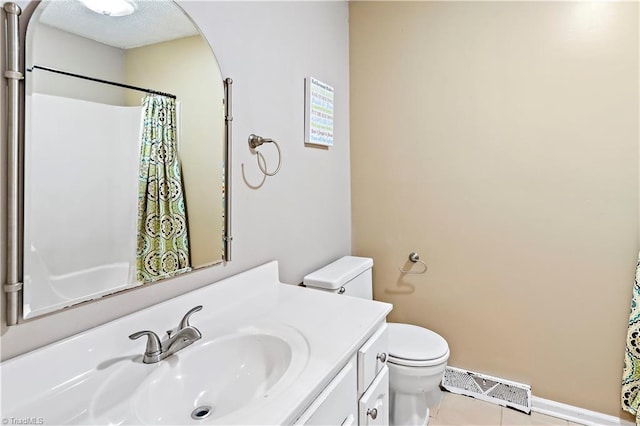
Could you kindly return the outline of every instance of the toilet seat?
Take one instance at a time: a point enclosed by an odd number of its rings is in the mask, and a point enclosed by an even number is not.
[[[449,348],[445,339],[433,331],[415,325],[396,323],[388,323],[389,351],[388,362],[394,364],[415,367],[425,367],[437,365],[446,362],[449,356]]]
[[[410,360],[396,357],[389,355],[386,361],[390,364],[408,367],[430,367],[446,363],[449,357],[449,351],[445,355],[439,358],[430,360]]]

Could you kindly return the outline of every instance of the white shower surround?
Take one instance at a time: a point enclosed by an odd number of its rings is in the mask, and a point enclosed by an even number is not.
[[[26,317],[46,313],[78,301],[95,298],[130,286],[135,276],[137,197],[141,107],[125,107],[41,94],[34,94],[26,99],[32,117],[37,117],[38,126],[26,127],[25,176],[24,312]]]

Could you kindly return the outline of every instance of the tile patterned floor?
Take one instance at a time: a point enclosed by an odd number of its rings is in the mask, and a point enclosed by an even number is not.
[[[444,392],[442,400],[438,408],[430,412],[429,426],[459,426],[478,425],[501,426],[553,426],[557,425],[570,426],[580,426],[568,421],[536,413],[529,415],[508,408],[460,395]]]

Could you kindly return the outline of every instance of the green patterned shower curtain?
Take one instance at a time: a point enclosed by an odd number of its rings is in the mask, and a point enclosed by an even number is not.
[[[148,283],[191,270],[190,265],[186,215],[181,172],[177,149],[176,120],[176,103],[174,99],[158,95],[147,95],[143,101],[143,122],[141,148],[138,199],[137,278],[138,282]]]
[[[637,264],[631,304],[631,310],[627,335],[627,341],[625,354],[621,401],[624,410],[636,415],[636,424],[640,426],[640,414],[639,410],[640,400],[640,283],[640,254]]]

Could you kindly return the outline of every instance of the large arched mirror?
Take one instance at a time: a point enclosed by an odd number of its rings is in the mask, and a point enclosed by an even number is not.
[[[25,46],[24,202],[22,318],[30,318],[127,289],[171,277],[229,260],[228,186],[227,181],[228,129],[230,79],[224,80],[215,57],[206,39],[179,5],[169,0],[53,0],[40,2],[28,23]]]

